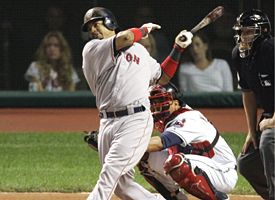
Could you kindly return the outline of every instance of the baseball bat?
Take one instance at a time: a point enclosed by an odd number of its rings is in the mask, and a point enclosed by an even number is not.
[[[222,6],[218,6],[205,16],[196,26],[192,28],[190,32],[192,33],[196,33],[199,30],[210,24],[215,21],[220,17],[223,15],[224,11],[224,7]],[[181,39],[183,41],[187,40],[186,39],[184,35]]]

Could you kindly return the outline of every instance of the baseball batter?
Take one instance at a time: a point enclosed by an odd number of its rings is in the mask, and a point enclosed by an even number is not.
[[[102,169],[95,187],[88,197],[88,200],[109,200],[114,192],[119,198],[127,200],[136,199],[138,200],[165,199],[160,196],[156,196],[143,188],[134,181],[134,167],[140,160],[147,148],[151,135],[153,127],[153,120],[150,111],[150,103],[148,98],[149,94],[148,89],[150,84],[157,82],[161,84],[165,84],[173,77],[178,65],[181,53],[191,42],[192,36],[192,32],[181,31],[175,39],[175,44],[170,54],[160,66],[149,54],[144,47],[136,42],[145,37],[153,30],[161,28],[159,25],[148,23],[139,28],[133,28],[119,32],[119,27],[113,14],[108,9],[100,7],[95,7],[87,11],[84,17],[84,23],[82,29],[90,34],[92,40],[86,44],[83,50],[83,68],[84,74],[92,92],[96,97],[96,102],[100,118],[100,123],[98,141],[99,156],[102,165]],[[180,40],[181,36],[188,39],[184,41]]]
[[[151,94],[150,98],[151,104],[151,108],[155,122],[156,128],[163,134],[151,138],[147,151],[150,152],[148,160],[143,162],[150,173],[170,191],[171,195],[176,197],[169,199],[185,199],[181,193],[172,191],[178,191],[179,186],[187,192],[203,200],[216,200],[229,199],[228,194],[234,187],[237,181],[236,160],[232,151],[223,138],[219,134],[215,128],[207,119],[203,114],[198,111],[191,108],[180,99],[174,87],[167,89],[159,85],[151,87]],[[171,177],[167,176],[168,173]]]

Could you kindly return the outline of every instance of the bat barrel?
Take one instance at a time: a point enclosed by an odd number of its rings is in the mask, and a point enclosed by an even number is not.
[[[224,11],[224,10],[223,6],[219,6],[217,7],[205,16],[196,26],[192,28],[190,32],[194,34],[195,33],[199,30],[210,24],[216,20],[223,15]],[[186,41],[187,38],[184,36],[183,36],[179,39],[183,42]]]

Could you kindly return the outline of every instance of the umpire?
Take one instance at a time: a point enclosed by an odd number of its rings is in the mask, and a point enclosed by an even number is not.
[[[270,35],[271,27],[270,22],[266,14],[259,10],[253,10],[242,13],[237,19],[236,23],[233,28],[236,32],[235,37],[237,44],[232,52],[233,64],[236,68],[239,76],[239,84],[242,89],[242,95],[244,108],[247,121],[248,133],[241,153],[238,158],[238,162],[239,172],[245,177],[255,190],[263,199],[274,200],[274,186],[275,182],[274,173],[274,165],[275,127],[274,102],[274,38]],[[263,112],[257,125],[257,112],[258,108],[262,108]]]

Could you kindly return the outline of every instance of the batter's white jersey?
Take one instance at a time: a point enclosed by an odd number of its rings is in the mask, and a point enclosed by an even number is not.
[[[120,52],[115,58],[113,46],[115,36],[112,37],[107,39],[101,40],[96,39],[92,40],[86,44],[83,50],[83,66],[84,74],[93,93],[96,97],[97,106],[99,110],[109,110],[118,109],[131,104],[135,104],[139,100],[145,107],[150,108],[148,98],[149,94],[148,90],[149,84],[160,78],[161,72],[160,65],[152,58],[144,47],[140,43],[135,43],[126,50]]]

